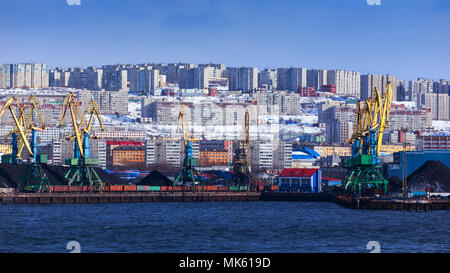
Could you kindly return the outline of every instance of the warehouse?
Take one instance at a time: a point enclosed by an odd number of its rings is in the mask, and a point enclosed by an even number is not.
[[[321,170],[316,168],[307,169],[293,168],[288,169],[283,169],[278,178],[278,184],[280,191],[285,192],[322,192],[321,183]]]

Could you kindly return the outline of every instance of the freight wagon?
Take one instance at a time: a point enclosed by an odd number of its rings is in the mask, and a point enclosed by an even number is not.
[[[93,186],[50,186],[49,192],[114,192],[187,192],[195,190],[192,186],[159,186],[137,185],[107,185],[103,187]],[[246,186],[216,186],[211,185],[207,186],[196,186],[195,191],[218,192],[232,192],[247,191],[250,189]],[[275,185],[271,186],[259,186],[258,189],[260,191],[278,191],[278,186]]]

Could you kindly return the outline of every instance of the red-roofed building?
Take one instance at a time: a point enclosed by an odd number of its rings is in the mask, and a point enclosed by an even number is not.
[[[322,181],[321,174],[321,170],[316,168],[312,169],[288,168],[290,169],[283,169],[281,173],[279,174],[278,183],[280,191],[289,192],[321,192],[322,190],[321,185]]]

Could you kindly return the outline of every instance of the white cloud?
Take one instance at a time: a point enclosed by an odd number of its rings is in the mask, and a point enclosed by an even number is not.
[[[78,6],[82,5],[81,4],[81,0],[66,0],[67,4],[71,6],[77,5]]]
[[[375,5],[380,6],[381,4],[381,0],[366,0],[368,5],[372,6]]]

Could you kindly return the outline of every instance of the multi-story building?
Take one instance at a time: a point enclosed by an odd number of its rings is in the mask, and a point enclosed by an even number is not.
[[[144,163],[145,161],[145,151],[142,147],[126,146],[119,146],[121,147],[117,147],[112,150],[112,165],[115,166],[128,166],[133,165],[139,163]]]
[[[102,67],[103,72],[102,83],[102,88],[108,91],[112,91],[127,90],[128,79],[127,76],[127,67],[120,65],[108,65]]]
[[[418,94],[417,107],[424,109],[428,108],[431,109],[432,115],[432,120],[446,120],[446,121],[450,120],[450,96],[446,93],[423,93],[419,95]]]
[[[201,167],[218,166],[229,166],[232,164],[233,156],[233,148],[232,141],[226,140],[224,141],[210,140],[208,141],[200,141],[199,146],[199,162]]]
[[[420,94],[432,93],[433,91],[433,82],[432,80],[428,80],[421,78],[417,79],[419,80],[413,80],[409,81],[408,99],[410,101],[417,102],[419,97],[422,95]]]
[[[133,131],[123,130],[123,128],[108,128],[108,129],[104,131],[100,131],[96,132],[96,136],[97,136],[102,139],[124,139],[141,140],[145,140],[146,138],[146,132],[144,131]]]
[[[446,135],[424,135],[422,136],[418,136],[416,140],[416,148],[418,151],[429,150],[450,150],[450,136]]]
[[[278,90],[282,90],[297,91],[299,87],[306,87],[307,85],[307,70],[304,68],[296,68],[290,67],[292,68],[278,68],[277,71],[277,88]]]
[[[5,89],[7,89],[12,88],[11,77],[13,73],[13,65],[9,64],[0,64],[0,88]]]
[[[341,70],[329,70],[327,73],[327,81],[328,85],[336,85],[336,94],[356,97],[360,97],[360,91],[361,87],[360,82],[360,73],[351,71]]]
[[[46,64],[32,63],[26,63],[22,64],[4,64],[0,65],[0,88],[44,88],[49,87],[49,69]]]
[[[260,87],[264,87],[268,90],[276,90],[277,88],[277,70],[275,69],[265,69],[261,71],[260,72],[258,78],[258,86]]]
[[[313,87],[315,91],[323,91],[323,86],[328,85],[327,79],[327,75],[328,71],[326,70],[322,70],[310,69],[312,70],[307,70],[307,86],[309,87]]]
[[[227,68],[227,75],[229,82],[229,90],[242,90],[242,92],[247,93],[254,90],[258,88],[258,69],[254,67],[241,67],[237,68]]]
[[[390,113],[390,120],[388,126],[385,131],[401,130],[405,128],[412,132],[417,131],[424,131],[427,129],[432,127],[432,116],[431,109],[415,110],[406,108],[405,105],[394,105],[393,103]]]
[[[447,81],[442,79],[438,81],[433,83],[433,92],[435,93],[444,94],[448,94],[450,97],[450,83]]]
[[[250,150],[251,148],[250,157],[251,165],[253,170],[271,170],[276,169],[278,170],[292,166],[292,144],[282,141],[264,141],[259,140],[255,141],[251,141]]]
[[[343,144],[352,136],[354,128],[354,122],[350,122],[337,119],[326,124],[326,135],[327,143],[332,144]]]

